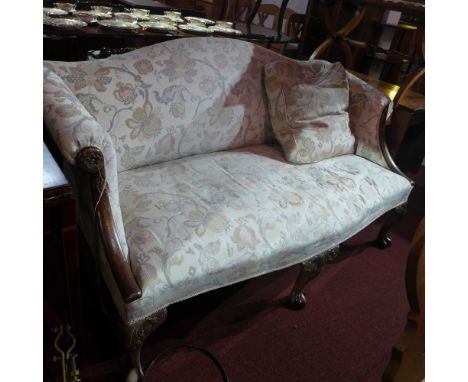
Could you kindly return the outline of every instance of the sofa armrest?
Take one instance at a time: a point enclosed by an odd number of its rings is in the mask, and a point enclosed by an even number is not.
[[[89,113],[60,77],[51,70],[44,68],[43,89],[43,106],[45,124],[61,153],[67,162],[85,173],[89,174],[91,185],[92,202],[93,208],[89,215],[95,217],[99,235],[105,251],[106,258],[123,299],[127,303],[133,301],[141,296],[141,290],[137,283],[130,266],[128,255],[128,247],[126,242],[121,213],[118,193],[116,157],[113,143],[109,135]]]
[[[350,93],[350,101],[348,110],[350,122],[350,127],[356,139],[356,154],[380,165],[404,177],[409,180],[409,179],[398,167],[391,156],[386,143],[386,121],[388,114],[389,106],[391,101],[387,96],[354,75],[348,72],[349,87]]]
[[[44,68],[43,75],[43,117],[46,124],[47,128],[64,157],[70,164],[74,165],[76,156],[79,150],[84,147],[93,146],[99,148],[102,152],[111,142],[108,135],[91,115],[59,76],[49,69]]]
[[[108,263],[120,292],[125,303],[129,303],[141,297],[142,291],[137,283],[128,261],[127,257],[122,249],[115,227],[109,195],[109,189],[106,179],[104,155],[98,148],[90,146],[82,149],[76,154],[76,163],[79,168],[90,175],[93,201],[95,207],[97,224],[100,235]]]

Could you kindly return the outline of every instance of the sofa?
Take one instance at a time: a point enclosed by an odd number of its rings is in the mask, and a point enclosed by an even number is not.
[[[130,358],[129,382],[143,377],[140,350],[145,338],[166,319],[168,305],[202,293],[300,263],[302,268],[291,294],[291,302],[297,306],[305,305],[304,286],[319,272],[322,265],[336,257],[339,245],[384,214],[403,210],[413,185],[398,169],[389,154],[385,142],[385,121],[390,101],[387,97],[349,73],[349,125],[355,140],[352,152],[309,164],[288,163],[272,131],[264,82],[264,68],[267,63],[293,61],[269,50],[242,40],[210,37],[193,37],[164,42],[105,59],[82,62],[44,62],[43,93],[45,126],[63,157],[66,174],[72,184],[78,207],[80,228],[94,255],[118,316],[120,330]],[[383,248],[391,244],[388,224],[382,228],[376,243]]]

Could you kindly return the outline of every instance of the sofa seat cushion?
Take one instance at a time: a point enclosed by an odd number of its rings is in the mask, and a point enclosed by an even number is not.
[[[298,263],[339,244],[358,232],[385,212],[405,202],[411,190],[411,185],[407,180],[359,156],[345,155],[312,164],[296,165],[286,162],[279,146],[260,145],[236,150],[199,155],[119,173],[119,191],[124,225],[129,248],[131,266],[143,291],[142,298],[119,309],[126,321],[130,323],[170,304],[204,292]]]

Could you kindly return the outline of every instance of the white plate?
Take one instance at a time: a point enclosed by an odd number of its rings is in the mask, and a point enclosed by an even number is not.
[[[112,13],[113,9],[112,7],[105,6],[101,6],[97,5],[99,6],[92,6],[91,8],[92,10],[100,13],[104,13],[108,14]]]
[[[164,11],[164,15],[171,16],[181,16],[182,13],[179,11]]]
[[[192,17],[188,16],[183,18],[188,21],[187,22],[191,23],[192,22],[196,22],[201,23],[207,25],[214,25],[215,23],[216,22],[208,19],[196,17]]]
[[[63,16],[68,15],[68,12],[61,9],[55,8],[46,8],[44,7],[42,12],[48,16]]]
[[[218,21],[216,21],[216,26],[217,26],[225,28],[232,29],[233,27],[233,22],[220,20]]]
[[[110,19],[112,18],[112,14],[111,13],[107,13],[95,10],[87,10],[89,11],[83,10],[85,11],[74,11],[73,14],[77,16],[81,16],[85,15],[93,17],[93,18],[102,19]]]
[[[138,14],[123,12],[116,12],[118,13],[114,13],[114,18],[117,19],[125,20],[130,21],[150,21],[151,19],[148,15]]]
[[[58,18],[44,17],[43,22],[43,24],[47,25],[47,26],[65,29],[77,29],[88,26],[87,25],[87,23],[80,20],[75,19],[63,18]]]
[[[139,22],[138,24],[144,29],[156,30],[165,31],[176,31],[177,29],[176,25],[162,22],[155,21],[151,21],[149,22]]]
[[[131,9],[129,10],[132,14],[140,16],[148,16],[150,12],[150,10],[146,9],[133,8],[129,8]]]
[[[201,26],[189,24],[181,24],[177,27],[181,30],[185,32],[199,34],[213,33],[214,32],[209,29]]]
[[[173,22],[178,23],[184,23],[185,21],[185,20],[181,18],[181,16],[173,14],[165,14],[164,16],[168,18]]]
[[[94,16],[87,13],[83,13],[77,12],[73,14],[73,18],[76,19],[80,20],[87,23],[88,24],[93,24],[97,22],[98,21],[97,17]]]
[[[147,16],[151,19],[149,21],[155,22],[155,21],[167,23],[171,24],[175,24],[175,22],[173,22],[171,18],[164,15],[159,15],[151,14]]]
[[[151,17],[149,15],[139,14],[132,13],[132,15],[136,16],[137,20],[142,21],[150,21],[151,19]]]
[[[212,32],[225,34],[234,35],[241,35],[243,34],[241,31],[231,28],[222,27],[218,25],[214,25],[216,26],[211,26],[207,28],[212,31]]]
[[[98,24],[104,27],[112,29],[116,29],[123,30],[121,29],[130,30],[136,30],[140,28],[138,24],[134,22],[129,22],[122,20],[115,19],[111,20],[104,20],[98,21]]]
[[[76,4],[70,3],[54,3],[54,7],[58,9],[61,9],[67,12],[71,12],[71,11],[75,10],[76,6]]]

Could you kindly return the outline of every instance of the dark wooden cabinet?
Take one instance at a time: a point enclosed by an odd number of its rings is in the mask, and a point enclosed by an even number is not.
[[[50,266],[45,265],[44,274],[56,280],[65,280],[65,294],[67,309],[67,318],[77,333],[82,334],[82,318],[80,284],[80,270],[78,244],[78,235],[75,214],[75,203],[70,185],[45,144],[43,144],[43,209],[44,263]]]

